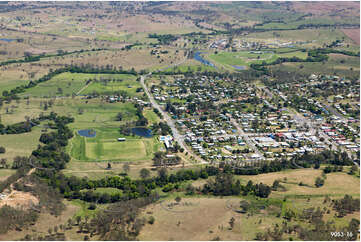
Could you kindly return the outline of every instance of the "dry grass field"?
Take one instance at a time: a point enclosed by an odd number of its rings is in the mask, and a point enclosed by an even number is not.
[[[279,191],[271,192],[271,197],[295,196],[297,195],[304,196],[311,195],[309,196],[326,195],[337,197],[342,196],[345,194],[359,196],[360,192],[360,180],[354,176],[349,175],[345,172],[340,172],[327,174],[324,186],[317,188],[315,186],[315,179],[322,176],[322,170],[316,170],[311,168],[309,169],[304,169],[288,170],[280,172],[269,173],[252,176],[236,176],[245,181],[251,180],[257,183],[261,182],[268,185],[272,185],[275,180],[279,179],[288,191],[283,192]],[[347,187],[347,190],[340,190],[340,187]],[[309,186],[299,186],[300,182]]]
[[[342,32],[350,38],[358,45],[360,45],[360,29],[342,29]]]
[[[165,209],[167,203],[173,202],[175,201],[166,201],[162,204],[156,204],[148,206],[142,215],[146,217],[152,216],[156,219],[154,225],[147,224],[142,230],[139,236],[139,240],[150,240],[154,241],[165,240],[175,240],[179,241],[190,240],[212,240],[218,236],[223,240],[246,240],[239,228],[237,228],[232,231],[228,230],[228,222],[235,214],[234,212],[226,207],[226,199],[214,198],[185,198],[180,202],[183,204],[186,202],[192,204],[188,206],[184,205],[176,205],[176,206],[181,206],[181,208],[175,208],[171,211]]]

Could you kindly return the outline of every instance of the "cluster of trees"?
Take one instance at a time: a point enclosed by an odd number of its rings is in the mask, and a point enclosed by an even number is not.
[[[168,175],[168,171],[164,168],[158,169],[158,176],[149,178],[149,173],[145,174],[143,179],[133,180],[127,176],[122,178],[118,176],[104,178],[97,180],[91,180],[87,178],[67,177],[62,174],[48,171],[40,171],[43,178],[47,179],[49,185],[58,190],[67,198],[72,199],[80,199],[88,202],[109,203],[113,203],[119,201],[125,201],[142,197],[148,197],[156,187],[162,188],[164,192],[169,192],[179,188],[181,182],[189,180],[206,179],[210,176],[217,176],[214,181],[207,184],[197,192],[205,194],[213,194],[217,196],[238,195],[242,192],[242,195],[252,194],[261,197],[268,197],[272,189],[263,183],[254,185],[251,181],[245,187],[238,182],[234,182],[232,174],[223,172],[222,170],[208,165],[206,168],[198,170],[180,170],[173,174]],[[121,191],[112,195],[105,193],[101,193],[90,191],[100,187],[110,187],[120,189]],[[194,192],[191,188],[192,192],[187,191],[188,195]],[[86,188],[88,191],[81,191]]]
[[[328,56],[321,51],[323,49],[316,49],[314,50],[310,50],[308,53],[308,57],[305,59],[300,58],[295,56],[293,57],[280,57],[275,60],[275,61],[267,63],[268,62],[264,61],[261,64],[255,63],[252,64],[249,66],[255,70],[260,71],[266,74],[270,74],[266,67],[267,66],[279,64],[286,62],[321,62],[326,61],[328,60]]]
[[[332,166],[329,165],[327,166],[323,169],[323,171],[325,174],[333,172],[342,172],[343,170],[343,166],[336,166],[338,165]]]
[[[172,131],[168,124],[165,122],[161,122],[157,123],[154,123],[151,128],[154,134],[168,135],[173,133],[172,132]]]
[[[256,234],[256,240],[270,241],[273,240],[290,240],[321,241],[348,240],[346,241],[357,240],[358,232],[360,221],[356,219],[352,219],[346,226],[337,227],[333,221],[329,221],[325,222],[323,219],[324,214],[326,213],[327,209],[322,210],[318,207],[317,209],[313,208],[304,209],[302,213],[297,214],[291,210],[287,210],[285,213],[285,218],[289,221],[281,223],[283,225],[275,224],[272,228],[268,228],[264,233],[260,232]],[[293,219],[298,219],[302,221],[308,221],[309,225],[303,226],[297,223],[288,223]],[[334,236],[333,234],[336,230],[339,234],[343,233],[343,236]],[[297,236],[295,238],[291,236]]]
[[[306,59],[302,59],[294,56],[295,57],[280,57],[275,60],[275,61],[268,63],[264,61],[263,62],[259,64],[255,63],[249,66],[255,70],[260,71],[266,74],[270,74],[269,73],[267,69],[266,66],[280,64],[286,62],[323,62],[328,60],[328,56],[327,54],[333,53],[337,53],[346,55],[351,56],[360,56],[360,52],[356,53],[350,51],[342,50],[335,50],[330,48],[324,49],[326,48],[317,48],[319,49],[309,50],[308,52],[308,56]]]
[[[0,135],[3,134],[18,134],[30,132],[33,126],[37,125],[39,123],[33,122],[29,120],[30,121],[26,121],[9,125],[6,125],[6,126],[0,123]]]
[[[334,200],[332,201],[333,207],[338,213],[338,217],[343,217],[354,212],[359,211],[360,211],[360,199],[355,198],[355,199],[351,197],[353,196],[348,195],[345,195],[344,198],[338,200]]]
[[[221,161],[220,166],[226,171],[231,171],[235,174],[240,175],[255,175],[259,174],[272,172],[276,172],[287,169],[296,169],[301,167],[308,168],[312,166],[316,169],[320,168],[320,164],[329,164],[337,166],[349,166],[354,165],[352,161],[348,156],[346,152],[341,152],[330,150],[326,150],[315,154],[305,153],[300,156],[294,157],[288,160],[286,159],[279,160],[279,159],[273,161],[267,162],[263,162],[257,166],[244,166],[240,167],[222,162]]]
[[[42,134],[39,140],[46,145],[39,145],[36,150],[33,151],[32,154],[36,163],[34,165],[47,168],[53,168],[59,170],[65,168],[65,164],[70,161],[70,157],[65,151],[65,147],[68,143],[68,139],[73,138],[73,133],[66,125],[74,121],[74,118],[63,116],[59,116],[55,113],[51,113],[51,118],[54,122],[53,126],[50,127],[57,131],[48,133]]]
[[[139,218],[138,216],[140,213],[142,208],[150,204],[155,202],[159,199],[159,195],[157,193],[153,193],[148,196],[144,198],[140,198],[129,201],[124,201],[111,205],[105,210],[100,212],[90,221],[90,225],[89,229],[92,234],[98,234],[102,240],[125,241],[135,240],[143,226],[145,225],[146,221],[144,218]]]
[[[137,110],[136,109],[136,114],[138,117],[138,119],[135,124],[137,125],[135,126],[141,126],[143,127],[148,125],[148,121],[146,117],[143,114],[143,107],[141,105],[137,104],[135,106]]]
[[[157,115],[161,120],[163,118],[162,114],[160,112],[157,108],[154,108],[153,110],[156,115],[157,113]],[[153,86],[152,85],[152,87],[153,87]]]
[[[240,195],[241,193],[245,196],[249,194],[252,194],[259,197],[267,198],[271,192],[271,187],[262,183],[254,185],[252,181],[249,181],[246,186],[241,185],[239,180],[234,181],[233,174],[229,173],[218,173],[215,178],[208,181],[208,183],[203,186],[202,193],[207,194],[212,194],[216,196],[221,196]]]
[[[174,35],[170,34],[159,35],[155,33],[153,34],[149,34],[148,37],[150,38],[154,38],[158,40],[161,45],[167,45],[174,41],[178,39],[178,37]]]
[[[5,205],[0,208],[0,234],[8,232],[9,230],[16,229],[20,229],[27,226],[32,223],[34,223],[37,219],[39,215],[36,211],[32,210],[25,211],[23,210],[19,210],[11,207],[7,205]]]

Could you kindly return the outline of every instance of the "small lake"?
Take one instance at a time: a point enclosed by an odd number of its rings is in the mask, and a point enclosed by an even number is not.
[[[212,63],[207,60],[205,60],[200,54],[203,52],[196,52],[194,55],[194,59],[202,63],[203,64],[213,67],[215,67],[213,63]]]
[[[83,130],[78,130],[78,134],[81,136],[86,137],[95,137],[96,135],[96,131],[91,129],[85,129]]]
[[[238,70],[245,70],[246,68],[246,66],[241,66],[233,65],[231,66]]]
[[[146,128],[142,128],[136,127],[138,128],[132,128],[131,130],[134,135],[136,135],[147,138],[151,138],[152,137],[151,130]]]
[[[2,38],[0,38],[0,41],[4,41],[9,42],[15,41],[16,39]]]

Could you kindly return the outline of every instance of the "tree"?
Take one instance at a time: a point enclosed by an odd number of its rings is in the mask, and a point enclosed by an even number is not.
[[[351,175],[355,174],[358,170],[358,169],[357,165],[353,165],[350,170],[349,173]]]
[[[229,222],[230,228],[233,229],[235,221],[234,217],[232,217]]]
[[[322,178],[318,177],[317,176],[315,183],[315,185],[317,188],[323,186],[324,184],[324,180]]]
[[[140,177],[143,179],[145,179],[149,177],[150,175],[150,171],[148,169],[144,168],[143,167],[140,171]]]
[[[6,151],[5,147],[1,146],[0,147],[0,153],[5,153]]]
[[[81,220],[81,217],[80,216],[76,216],[76,219],[75,217],[77,224],[78,226]]]
[[[163,167],[159,169],[158,172],[158,176],[163,180],[165,180],[167,178],[168,172],[166,168]]]
[[[122,170],[126,173],[128,173],[130,171],[130,167],[128,163],[124,163],[122,168],[124,169]]]
[[[149,224],[154,224],[155,220],[156,219],[152,216],[151,215],[148,221]]]
[[[116,116],[116,121],[122,121],[123,117],[122,113],[120,111]]]
[[[181,197],[177,196],[175,199],[176,202],[178,203],[182,200]]]

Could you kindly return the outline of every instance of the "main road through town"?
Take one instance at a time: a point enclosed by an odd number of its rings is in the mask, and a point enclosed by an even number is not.
[[[144,91],[148,97],[150,102],[154,108],[158,109],[159,111],[162,115],[164,119],[165,120],[172,131],[174,140],[183,148],[185,152],[187,152],[193,156],[198,162],[206,164],[207,162],[194,153],[189,149],[188,148],[185,143],[183,137],[176,128],[174,120],[169,116],[167,112],[163,111],[159,104],[156,102],[145,83],[145,78],[151,75],[153,73],[149,73],[140,77],[140,82],[144,90]],[[187,59],[185,58],[180,62],[171,66],[169,66],[162,69],[164,69],[181,64],[182,63]]]

